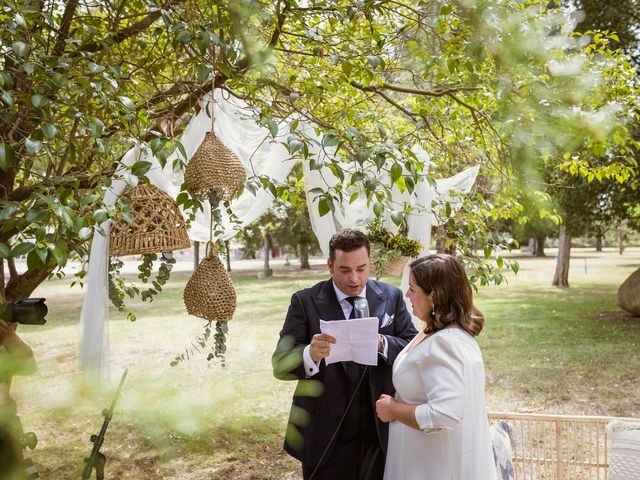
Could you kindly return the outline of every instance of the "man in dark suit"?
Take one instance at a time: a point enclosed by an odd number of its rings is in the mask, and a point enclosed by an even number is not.
[[[375,402],[382,393],[393,394],[392,365],[397,355],[417,332],[408,313],[400,290],[396,287],[369,279],[370,261],[370,246],[366,235],[356,230],[347,229],[335,234],[330,241],[330,257],[327,262],[332,278],[293,294],[277,347],[272,358],[274,375],[281,380],[300,380],[294,397],[285,440],[285,450],[302,462],[304,480],[375,480],[383,477],[388,431],[387,424],[380,422],[375,413]],[[357,297],[367,298],[370,315],[378,318],[378,365],[368,367],[352,362],[325,363],[335,339],[328,335],[321,334],[319,320],[355,319],[353,303]],[[319,382],[321,389],[305,388],[312,381]]]

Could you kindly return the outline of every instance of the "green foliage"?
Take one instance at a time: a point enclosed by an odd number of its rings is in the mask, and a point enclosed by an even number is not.
[[[182,152],[170,167],[184,168],[184,149],[176,140],[192,114],[197,101],[213,84],[245,100],[257,110],[249,113],[289,150],[292,159],[305,161],[313,171],[326,167],[333,178],[318,192],[320,213],[326,214],[362,194],[377,214],[393,211],[392,219],[400,225],[410,210],[394,203],[394,190],[411,193],[425,179],[451,175],[472,164],[481,164],[483,193],[476,208],[464,209],[449,228],[457,246],[478,262],[478,275],[488,281],[495,273],[487,267],[493,256],[473,255],[489,235],[482,214],[510,215],[504,184],[518,178],[524,190],[545,176],[542,161],[591,180],[600,178],[628,182],[633,176],[637,144],[627,125],[638,120],[638,97],[633,68],[615,48],[615,34],[594,33],[590,41],[571,32],[572,18],[543,0],[450,2],[437,0],[418,5],[411,1],[380,2],[314,1],[307,5],[281,1],[169,3],[161,7],[142,1],[81,3],[80,2],[6,2],[0,14],[0,42],[5,48],[0,65],[0,202],[0,252],[11,276],[5,287],[7,298],[23,298],[57,269],[88,254],[88,234],[106,220],[127,213],[126,205],[99,207],[123,154],[134,145],[151,150],[163,166],[172,151]],[[297,209],[287,186],[277,185],[267,176],[251,176],[244,186],[249,192],[265,189]],[[122,178],[133,187],[149,168],[142,162],[123,170]],[[203,204],[184,192],[177,199],[191,217]],[[13,266],[16,256],[26,255],[29,272],[21,275]],[[118,281],[113,274],[113,292],[138,294]],[[411,150],[419,144],[430,154],[430,166]]]

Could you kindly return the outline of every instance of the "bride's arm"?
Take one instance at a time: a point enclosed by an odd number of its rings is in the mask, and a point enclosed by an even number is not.
[[[381,421],[386,422],[395,421],[399,421],[415,429],[421,429],[416,420],[415,413],[417,405],[400,402],[388,395],[383,394],[376,402],[376,412]]]

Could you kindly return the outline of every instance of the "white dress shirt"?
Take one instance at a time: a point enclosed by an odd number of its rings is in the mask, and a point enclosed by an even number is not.
[[[312,360],[310,352],[310,345],[307,345],[303,351],[303,364],[307,378],[313,376],[319,372],[320,361],[317,363]],[[335,292],[344,314],[344,319],[349,319],[349,318],[354,307],[347,299],[351,297],[344,293],[333,283],[333,285]],[[383,350],[378,353],[386,359],[388,354],[388,347],[386,337],[382,335]],[[358,296],[358,297],[366,299],[366,284],[365,286]]]

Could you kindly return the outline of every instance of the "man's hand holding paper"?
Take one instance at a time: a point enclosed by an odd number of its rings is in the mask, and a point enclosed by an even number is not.
[[[324,359],[327,365],[341,361],[353,361],[365,365],[377,365],[378,361],[378,317],[369,317],[346,320],[338,320],[328,321],[320,320],[320,327],[322,334],[332,336],[336,341],[330,345],[330,354]]]

